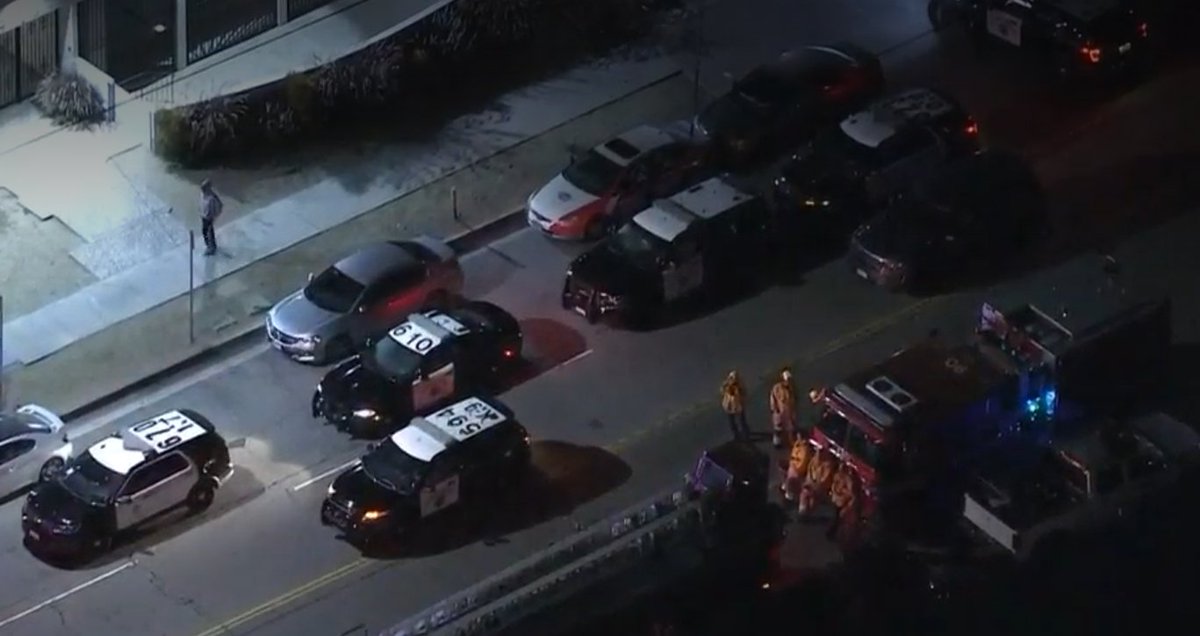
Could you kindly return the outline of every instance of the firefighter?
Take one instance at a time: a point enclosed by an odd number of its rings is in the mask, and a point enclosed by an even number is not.
[[[828,449],[821,449],[813,460],[809,462],[804,483],[801,492],[799,504],[799,511],[802,515],[808,513],[818,504],[819,500],[827,496],[836,467],[836,460]]]
[[[829,539],[847,539],[853,529],[857,526],[860,499],[857,476],[848,462],[841,465],[833,479],[830,489],[830,498],[836,510],[827,533]]]
[[[796,427],[796,401],[794,388],[792,384],[792,375],[790,369],[785,368],[781,371],[779,380],[772,387],[769,397],[769,406],[771,414],[773,431],[772,441],[774,448],[779,449],[791,444],[791,437]]]
[[[801,499],[801,494],[808,470],[814,451],[802,431],[799,431],[792,446],[784,480],[783,488],[786,501],[791,502]]]
[[[744,403],[745,391],[737,371],[730,371],[721,387],[721,404],[723,411],[727,414],[732,434],[735,440],[749,441],[750,433],[744,410]]]

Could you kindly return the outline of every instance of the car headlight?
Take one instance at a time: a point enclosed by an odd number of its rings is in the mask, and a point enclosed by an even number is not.
[[[826,199],[814,198],[806,198],[804,201],[804,205],[808,207],[828,207],[830,204],[830,200]]]
[[[364,521],[374,521],[382,518],[388,516],[388,511],[384,510],[369,510],[364,513],[362,519]]]
[[[366,408],[368,409],[358,409],[352,412],[355,417],[366,419],[372,419],[377,418],[377,412],[373,409]]]

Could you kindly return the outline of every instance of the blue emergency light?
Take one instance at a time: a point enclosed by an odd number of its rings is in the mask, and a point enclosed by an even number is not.
[[[1026,400],[1026,410],[1029,415],[1034,416],[1043,415],[1047,417],[1052,416],[1056,410],[1057,402],[1057,392],[1053,389],[1048,389],[1037,397]]]

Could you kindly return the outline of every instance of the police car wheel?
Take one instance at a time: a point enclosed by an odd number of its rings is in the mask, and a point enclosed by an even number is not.
[[[62,473],[65,465],[64,460],[58,457],[53,457],[46,461],[39,471],[39,481],[42,482],[50,481],[55,477]]]
[[[191,512],[196,513],[200,512],[210,507],[213,502],[215,495],[215,488],[210,482],[202,482],[195,485],[188,494],[186,502],[187,507]]]

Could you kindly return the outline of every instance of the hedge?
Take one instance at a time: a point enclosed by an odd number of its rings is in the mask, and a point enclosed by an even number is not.
[[[190,168],[209,166],[232,159],[243,160],[337,134],[364,123],[396,121],[414,113],[444,107],[462,97],[463,87],[491,86],[509,75],[529,75],[574,64],[645,34],[653,23],[656,9],[670,0],[457,0],[390,38],[312,70],[241,92],[155,112],[156,153],[165,160]]]

